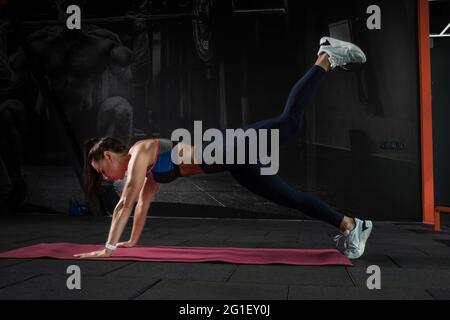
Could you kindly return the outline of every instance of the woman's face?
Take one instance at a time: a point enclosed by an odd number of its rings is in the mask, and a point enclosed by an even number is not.
[[[103,179],[110,181],[114,181],[123,179],[126,171],[128,167],[119,161],[120,157],[117,153],[106,151],[105,150],[103,159],[98,161],[92,161],[91,166],[98,172],[102,175]]]

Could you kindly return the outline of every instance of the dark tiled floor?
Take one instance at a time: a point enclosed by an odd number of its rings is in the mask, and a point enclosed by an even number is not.
[[[127,262],[41,260],[0,260],[0,299],[188,299],[274,299],[279,300],[294,299],[450,299],[450,248],[437,240],[450,240],[448,233],[413,232],[410,225],[406,226],[387,222],[377,222],[365,255],[354,263],[354,267],[308,267],[277,265],[262,266],[213,263],[159,263]],[[294,247],[303,248],[320,247],[329,248],[333,247],[331,236],[333,229],[319,222],[307,221],[285,221],[259,220],[150,218],[140,244],[147,245],[172,245],[265,247]],[[108,217],[69,217],[50,215],[22,214],[0,218],[0,248],[4,250],[47,241],[52,242],[69,241],[87,243],[103,243],[106,238],[106,230],[110,222]],[[82,290],[69,291],[66,286],[67,277],[66,270],[72,264],[78,265],[82,272]],[[367,268],[371,265],[378,265],[381,269],[381,290],[373,291],[367,289]],[[430,227],[414,224],[414,230],[426,230]]]

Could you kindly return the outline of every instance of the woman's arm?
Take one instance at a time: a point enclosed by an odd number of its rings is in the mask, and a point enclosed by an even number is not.
[[[151,178],[152,177],[147,177],[144,185],[140,193],[138,202],[136,207],[134,211],[134,218],[133,227],[129,241],[125,242],[118,243],[116,247],[126,247],[128,248],[133,247],[137,244],[139,240],[146,222],[146,219],[150,205],[153,200],[159,186],[160,185]]]
[[[128,167],[129,172],[122,195],[114,211],[112,222],[107,242],[110,245],[114,246],[118,243],[129,218],[134,205],[143,186],[146,178],[147,169],[150,163],[154,162],[155,157],[154,153],[145,144],[141,144],[133,151],[133,155],[130,160]],[[85,254],[74,255],[79,258],[102,257],[107,257],[111,255],[112,251],[106,249]]]

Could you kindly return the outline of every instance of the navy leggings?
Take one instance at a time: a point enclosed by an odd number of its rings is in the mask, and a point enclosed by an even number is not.
[[[247,189],[255,193],[280,205],[296,209],[310,216],[328,223],[336,227],[340,226],[344,216],[324,202],[310,194],[297,191],[278,175],[261,175],[260,170],[262,164],[246,164],[236,165],[209,165],[205,164],[201,165],[202,169],[207,173],[213,173],[226,170],[230,172],[234,179]],[[300,128],[304,110],[311,100],[318,87],[320,81],[327,72],[321,67],[314,65],[294,86],[291,90],[284,110],[279,116],[252,124],[245,127],[243,129],[279,129],[279,142],[280,146],[286,143]],[[223,134],[226,129],[222,130]]]

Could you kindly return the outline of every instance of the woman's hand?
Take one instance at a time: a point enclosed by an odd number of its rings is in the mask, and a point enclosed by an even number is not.
[[[105,249],[88,253],[78,254],[77,254],[73,256],[81,259],[92,258],[97,258],[110,257],[112,253],[112,252]]]
[[[137,245],[136,244],[136,243],[129,240],[130,241],[122,242],[121,242],[116,245],[118,249],[119,248],[131,248]]]

